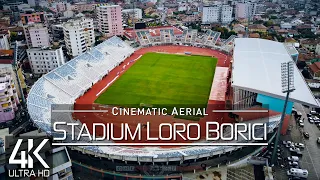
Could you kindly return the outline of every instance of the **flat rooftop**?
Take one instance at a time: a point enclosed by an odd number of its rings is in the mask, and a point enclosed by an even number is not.
[[[286,93],[282,93],[281,74],[281,63],[293,61],[288,51],[283,43],[268,40],[253,38],[236,38],[233,59],[232,87],[235,87],[253,92],[281,99],[285,99]],[[294,65],[294,82],[295,90],[290,95],[289,100],[307,105],[319,107],[319,105],[304,79],[298,68]]]

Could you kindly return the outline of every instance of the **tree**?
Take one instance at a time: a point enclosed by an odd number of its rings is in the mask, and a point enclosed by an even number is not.
[[[267,27],[269,27],[273,25],[273,21],[270,20],[263,23],[263,25]]]
[[[279,17],[275,16],[271,16],[270,19],[277,19]]]

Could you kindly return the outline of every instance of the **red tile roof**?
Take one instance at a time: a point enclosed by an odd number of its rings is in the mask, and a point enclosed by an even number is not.
[[[315,73],[320,71],[319,67],[315,64],[318,63],[320,63],[320,62],[316,62],[316,63],[310,65],[308,65],[312,72]],[[317,64],[319,65],[320,65],[320,64]]]

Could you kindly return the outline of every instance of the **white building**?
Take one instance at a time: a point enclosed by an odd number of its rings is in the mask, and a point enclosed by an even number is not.
[[[136,9],[123,9],[122,12],[123,14],[127,14],[132,15],[134,14],[134,18],[138,19],[142,19],[142,10],[138,8],[134,8]]]
[[[231,6],[227,5],[224,5],[222,6],[221,15],[221,23],[225,24],[229,24],[231,21],[232,23],[233,17],[232,18],[233,9]]]
[[[213,23],[218,22],[220,21],[221,7],[219,6],[205,6],[204,8],[203,6],[203,10],[202,23]]]
[[[251,19],[256,13],[257,4],[252,2],[248,2],[244,3],[237,3],[236,6],[235,19],[248,18],[250,18]]]
[[[315,52],[317,55],[320,55],[320,44],[317,44]]]
[[[61,47],[57,49],[45,48],[36,48],[28,49],[27,52],[28,57],[31,68],[33,73],[36,74],[43,74],[47,73],[56,68],[64,64],[65,60],[62,49]]]
[[[9,35],[7,34],[0,34],[0,49],[2,49],[9,50],[10,48],[10,44],[8,38]]]
[[[17,104],[19,104],[19,101],[16,89],[14,82],[14,79],[8,74],[0,74],[0,120],[1,124],[3,122],[9,121],[15,118],[15,112],[18,108],[17,109]]]
[[[29,48],[34,47],[46,47],[50,46],[50,43],[48,29],[43,24],[39,23],[40,24],[32,24],[25,26],[24,27],[24,32],[27,44]]]
[[[122,16],[121,7],[118,5],[113,5],[109,6],[101,6],[97,7],[97,10],[99,31],[109,37],[116,35],[123,35],[123,27]]]
[[[287,22],[281,22],[280,26],[282,30],[283,29],[292,29],[292,24]]]
[[[74,57],[79,55],[86,51],[87,49],[88,48],[93,46],[95,42],[93,19],[87,18],[82,17],[82,18],[70,20],[67,22],[63,24],[64,38],[68,54]]]
[[[227,5],[215,5],[213,6],[207,6],[203,7],[202,23],[206,24],[211,23],[215,23],[219,22],[224,23],[229,23],[233,20],[232,15],[233,8],[231,6]]]

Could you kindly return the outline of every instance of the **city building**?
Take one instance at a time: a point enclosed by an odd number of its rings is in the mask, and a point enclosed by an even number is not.
[[[230,24],[228,23],[232,22],[233,18],[232,16],[233,12],[233,7],[228,5],[222,5],[221,16],[221,23],[226,24]]]
[[[25,13],[27,14],[22,14],[20,15],[21,19],[21,20],[24,25],[29,23],[32,22],[37,23],[44,22],[45,20],[44,12],[37,12],[33,13],[29,13],[31,14]]]
[[[123,9],[122,12],[124,14],[128,14],[130,16],[134,15],[134,18],[138,19],[142,19],[142,10],[137,8],[133,9]]]
[[[64,37],[63,28],[62,24],[54,24],[56,25],[51,25],[51,32],[53,40],[54,41],[58,42],[63,41],[64,41]]]
[[[320,55],[320,44],[317,44],[316,46],[315,53],[318,55]]]
[[[19,104],[19,100],[14,82],[14,79],[8,74],[4,74],[0,73],[0,105],[1,103],[0,110],[0,120],[1,124],[3,122],[9,121],[15,118],[15,112],[17,109],[17,104]]]
[[[308,65],[310,74],[311,74],[313,78],[318,79],[316,78],[320,78],[320,62],[316,62],[312,64],[310,64]]]
[[[248,2],[244,3],[238,3],[236,4],[235,15],[235,19],[248,18],[252,19],[253,17],[256,13],[256,8],[257,4],[253,2]]]
[[[38,23],[40,24],[31,24],[27,26],[24,26],[24,32],[26,41],[29,48],[34,47],[46,47],[50,46],[50,42],[49,37],[48,28],[43,25],[44,24]]]
[[[31,69],[34,74],[45,74],[58,67],[65,63],[65,60],[61,46],[60,48],[49,47],[51,48],[36,48],[28,49],[27,52],[28,57]]]
[[[205,6],[204,8],[203,6],[203,10],[202,23],[205,24],[216,23],[220,21],[221,7],[219,6]]]
[[[2,49],[6,50],[10,49],[10,44],[8,38],[9,40],[9,34],[5,33],[7,34],[0,34],[0,49]]]
[[[97,7],[98,23],[99,31],[103,33],[105,35],[109,37],[116,35],[123,35],[123,29],[122,18],[121,7],[118,5],[112,5],[108,6],[101,6]]]
[[[13,63],[13,50],[11,49],[9,50],[0,50],[0,74],[6,74],[10,75],[14,82],[15,87],[18,87],[18,79],[19,77],[21,87],[24,94],[25,92],[26,94],[26,84],[24,80],[24,77],[22,73],[22,69],[20,65],[17,65],[17,77],[16,74],[12,65]],[[23,62],[25,58],[24,54],[25,50],[19,48],[17,58],[18,59],[18,63],[21,62]],[[20,99],[21,97],[21,93],[20,88],[16,88],[17,93],[19,97]]]
[[[93,23],[93,19],[86,18],[82,17],[82,18],[71,20],[65,23],[63,23],[63,26],[64,38],[68,54],[69,55],[74,57],[79,55],[86,51],[87,49],[88,48],[93,46],[95,42],[94,30]]]
[[[251,24],[253,25],[249,25],[248,28],[250,32],[257,32],[266,33],[267,31],[267,27],[266,27],[262,24]]]
[[[71,6],[71,10],[80,12],[87,11],[94,11],[96,7],[97,4],[88,4],[85,2],[79,2],[81,3],[76,3],[72,5]]]
[[[216,23],[220,22],[224,24],[228,24],[229,23],[233,20],[232,15],[233,10],[232,6],[226,5],[215,5],[213,6],[204,6],[203,8],[202,23],[205,24]]]

